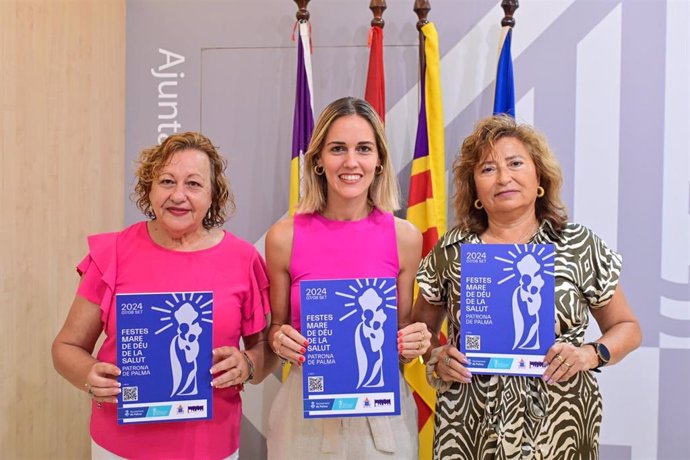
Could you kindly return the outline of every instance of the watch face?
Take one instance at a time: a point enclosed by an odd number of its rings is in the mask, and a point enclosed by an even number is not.
[[[596,347],[597,349],[597,354],[599,355],[600,361],[604,364],[608,363],[610,360],[610,353],[608,349],[605,345],[601,343],[597,343]]]

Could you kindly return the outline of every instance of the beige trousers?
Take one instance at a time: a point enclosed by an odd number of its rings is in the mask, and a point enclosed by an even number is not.
[[[336,460],[418,459],[417,409],[409,388],[402,375],[400,375],[400,391],[401,415],[395,416],[325,418],[307,419],[303,418],[302,377],[302,368],[291,365],[291,371],[274,399],[269,413],[267,442],[268,460],[321,459]]]

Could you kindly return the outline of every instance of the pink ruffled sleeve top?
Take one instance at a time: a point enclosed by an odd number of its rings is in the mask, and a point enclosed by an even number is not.
[[[149,236],[146,223],[140,222],[118,233],[93,235],[88,238],[89,253],[76,268],[83,277],[77,293],[100,307],[105,336],[105,340],[97,355],[100,361],[116,363],[116,332],[115,293],[129,293],[213,291],[214,300],[213,347],[228,346],[239,347],[239,337],[255,334],[266,327],[266,316],[270,311],[267,276],[265,262],[252,245],[226,232],[222,241],[214,247],[198,251],[184,252],[170,250],[157,245]],[[213,390],[213,419],[205,421],[188,421],[127,425],[117,425],[116,404],[92,405],[91,436],[96,443],[107,450],[125,458],[205,459],[224,458],[238,450],[241,419],[241,401],[238,387]]]

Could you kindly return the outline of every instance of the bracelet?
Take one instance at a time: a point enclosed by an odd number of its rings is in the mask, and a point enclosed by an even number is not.
[[[271,327],[277,326],[280,327],[286,323],[271,322],[270,324],[270,328]]]
[[[435,370],[436,366],[439,361],[439,356],[444,347],[443,345],[432,350],[430,359],[426,363],[426,373],[427,381],[431,387],[435,389],[440,392],[445,392],[450,388],[451,384],[450,382],[446,382],[436,375]]]
[[[242,351],[242,354],[245,360],[248,367],[249,371],[248,377],[245,379],[244,383],[246,383],[250,381],[254,378],[254,373],[255,369],[253,363],[245,351]]]

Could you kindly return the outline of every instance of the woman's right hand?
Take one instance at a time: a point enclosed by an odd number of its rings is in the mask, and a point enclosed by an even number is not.
[[[272,347],[275,353],[280,357],[290,362],[299,366],[305,361],[305,356],[306,350],[309,344],[308,340],[290,325],[284,324],[273,334]]]
[[[435,370],[436,375],[444,381],[447,382],[457,381],[463,383],[471,383],[472,374],[465,366],[468,362],[467,358],[455,347],[449,344],[433,349],[432,354],[438,356],[438,362],[436,363]]]
[[[106,402],[111,403],[118,403],[117,396],[121,392],[120,383],[116,380],[122,371],[114,364],[98,361],[92,365],[86,377],[86,381],[84,385],[86,392],[90,394],[91,398],[98,403]]]

